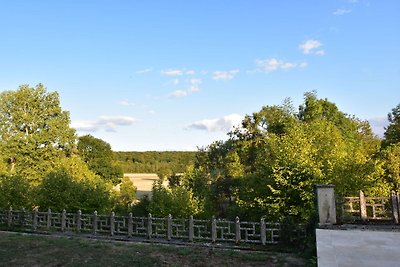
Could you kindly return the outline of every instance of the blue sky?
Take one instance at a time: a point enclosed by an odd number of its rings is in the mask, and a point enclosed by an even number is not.
[[[193,150],[217,140],[226,139],[226,133],[245,115],[260,110],[263,105],[281,104],[285,98],[290,97],[296,107],[302,102],[304,92],[315,90],[320,98],[328,98],[344,112],[369,121],[377,134],[382,134],[387,115],[400,101],[400,1],[368,0],[297,1],[233,0],[170,1],[74,0],[40,1],[2,0],[0,6],[0,91],[17,89],[19,85],[43,83],[51,91],[59,91],[63,109],[70,111],[71,120],[79,135],[90,134],[109,142],[115,151],[172,150]]]

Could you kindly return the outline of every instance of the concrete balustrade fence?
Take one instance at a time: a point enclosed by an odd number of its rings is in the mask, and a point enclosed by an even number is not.
[[[69,213],[65,211],[58,213],[52,212],[50,209],[45,212],[36,209],[32,211],[18,210],[14,210],[11,208],[7,210],[0,210],[0,227],[4,228],[24,231],[46,233],[60,233],[97,236],[118,239],[140,238],[149,240],[164,240],[166,241],[177,240],[185,242],[218,242],[258,244],[264,245],[269,244],[278,244],[281,236],[281,225],[278,223],[272,223],[266,222],[263,218],[258,222],[254,222],[240,221],[239,217],[236,217],[235,221],[223,220],[213,218],[209,220],[204,220],[194,219],[192,215],[188,218],[174,218],[170,215],[165,218],[160,218],[154,217],[150,214],[146,217],[134,217],[131,213],[127,216],[118,216],[113,213],[109,215],[100,215],[95,212],[92,214],[84,214],[79,211],[76,213]]]

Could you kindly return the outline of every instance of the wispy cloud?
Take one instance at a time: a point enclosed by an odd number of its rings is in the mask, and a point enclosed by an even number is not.
[[[190,79],[189,82],[189,87],[185,89],[181,90],[177,90],[169,94],[171,95],[168,96],[176,98],[177,97],[182,97],[187,96],[193,93],[200,91],[200,86],[202,82],[202,80],[200,79]]]
[[[299,49],[302,50],[303,54],[307,54],[324,55],[326,51],[319,49],[318,48],[322,46],[322,43],[318,40],[310,39],[299,45]]]
[[[88,132],[95,132],[103,129],[107,131],[116,131],[116,128],[120,126],[129,126],[137,122],[137,119],[132,117],[126,116],[101,116],[98,120],[76,121],[71,123],[71,127],[74,128],[79,131]]]
[[[179,76],[183,75],[184,72],[182,70],[174,69],[171,69],[167,70],[163,70],[162,69],[161,74],[169,76]]]
[[[119,102],[120,105],[125,106],[135,106],[135,103],[130,102],[127,100],[123,100]]]
[[[269,59],[258,59],[256,60],[256,64],[258,68],[256,71],[260,71],[263,72],[268,73],[279,70],[287,70],[295,68],[303,68],[307,66],[307,62],[286,62],[282,60],[279,60],[275,58],[271,58]]]
[[[242,115],[236,114],[232,114],[228,115],[223,117],[224,118],[210,119],[206,119],[192,123],[186,128],[190,129],[203,130],[210,132],[217,132],[219,131],[224,132],[228,132],[234,129],[234,127],[238,127],[241,126],[241,123],[244,118]]]
[[[193,70],[188,70],[182,69],[184,70],[176,69],[170,69],[166,70],[162,70],[161,73],[162,74],[168,76],[174,76],[191,75],[195,75],[196,72]]]
[[[145,69],[139,70],[134,73],[138,74],[142,74],[151,72],[153,70],[151,68],[147,68]]]
[[[351,11],[350,9],[339,8],[341,9],[338,9],[332,13],[333,15],[337,16],[341,16],[352,12]]]
[[[213,74],[212,78],[215,80],[230,80],[234,78],[236,74],[240,73],[239,72],[239,69],[234,69],[236,70],[224,71],[217,71],[213,72]]]

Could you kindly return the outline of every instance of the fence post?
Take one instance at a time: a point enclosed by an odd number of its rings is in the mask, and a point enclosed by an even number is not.
[[[216,220],[215,216],[213,216],[211,222],[211,234],[212,242],[215,243],[217,238]]]
[[[133,233],[133,218],[132,213],[129,213],[128,218],[128,237],[132,237]]]
[[[66,211],[67,210],[63,209],[61,217],[61,230],[63,233],[66,229]]]
[[[152,233],[152,216],[150,212],[148,215],[147,231],[147,238],[150,239],[151,239]]]
[[[399,222],[399,205],[396,192],[393,189],[391,192],[391,198],[392,216],[393,220],[395,224],[398,224]]]
[[[32,221],[33,230],[35,231],[37,230],[38,218],[38,209],[36,206],[33,212],[33,223]]]
[[[315,188],[316,192],[317,212],[318,210],[319,225],[329,225],[336,224],[336,202],[334,190],[335,186],[333,185],[316,185]]]
[[[7,223],[8,227],[11,227],[13,219],[12,221],[12,209],[11,205],[8,212]]]
[[[265,219],[263,218],[261,218],[260,223],[260,236],[262,245],[265,245],[266,243],[266,226]]]
[[[94,211],[93,216],[92,224],[93,234],[96,235],[97,231],[97,211]]]
[[[167,218],[167,240],[169,241],[171,240],[172,232],[172,216],[170,213]]]
[[[194,223],[192,214],[189,218],[189,241],[192,242],[193,242],[194,238]]]
[[[47,219],[46,217],[47,221],[46,228],[49,232],[51,225],[51,214],[52,216],[51,211],[51,209],[49,208],[47,212]]]
[[[367,220],[367,216],[366,201],[365,196],[363,192],[363,191],[360,190],[359,194],[360,206],[360,218],[362,221],[366,221]]]
[[[80,233],[81,229],[82,222],[81,221],[81,210],[78,210],[76,221],[76,229],[77,233]]]
[[[22,208],[19,214],[19,222],[21,226],[22,229],[24,229],[25,221],[25,208]]]
[[[240,220],[238,216],[237,216],[235,220],[235,241],[237,245],[240,242],[241,238],[240,224]]]
[[[113,236],[115,231],[115,214],[116,213],[112,212],[110,218],[110,232],[111,236]]]

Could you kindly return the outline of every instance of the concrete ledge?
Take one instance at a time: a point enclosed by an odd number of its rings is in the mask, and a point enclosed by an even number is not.
[[[316,231],[318,266],[329,267],[352,267],[356,266],[371,267],[399,266],[400,260],[400,255],[399,251],[400,245],[400,232],[397,228],[394,232],[388,228],[384,230],[372,229],[352,229],[348,228],[339,230],[325,229],[317,229]]]

